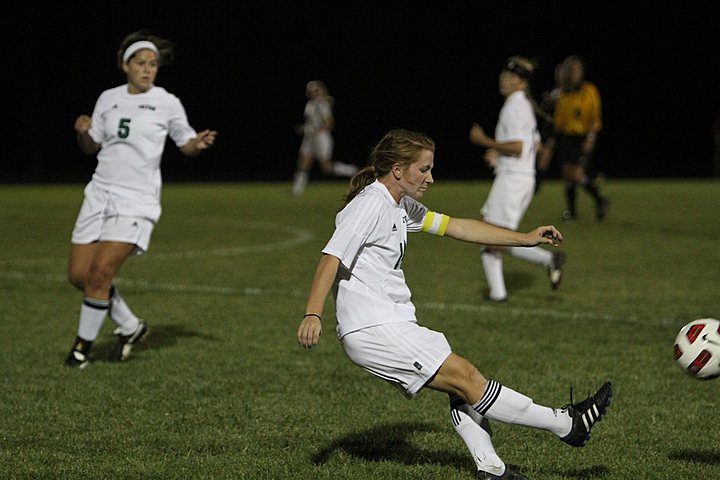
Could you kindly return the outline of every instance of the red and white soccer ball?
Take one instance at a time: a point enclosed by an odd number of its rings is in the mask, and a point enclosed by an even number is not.
[[[720,376],[720,321],[712,318],[701,318],[693,321],[682,327],[676,338],[674,348],[674,357],[679,367],[695,378],[707,380],[716,378]]]

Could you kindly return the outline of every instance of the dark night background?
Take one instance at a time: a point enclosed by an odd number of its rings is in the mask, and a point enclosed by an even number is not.
[[[91,112],[100,92],[126,81],[115,66],[115,55],[122,36],[146,27],[176,43],[176,64],[161,69],[156,83],[181,98],[193,127],[219,130],[217,145],[197,159],[185,159],[171,143],[166,150],[162,170],[166,181],[291,180],[300,140],[293,127],[302,120],[305,82],[315,78],[325,81],[336,100],[335,159],[363,165],[374,142],[392,127],[423,130],[437,141],[435,178],[490,178],[478,148],[470,144],[466,135],[473,120],[492,132],[502,100],[497,91],[498,69],[509,55],[520,54],[537,59],[540,66],[531,84],[535,96],[551,87],[554,66],[569,54],[578,54],[587,61],[587,79],[597,84],[603,101],[605,127],[599,139],[598,164],[609,178],[713,177],[713,125],[720,109],[720,2],[666,2],[635,7],[634,2],[518,2],[514,1],[378,2],[197,2],[181,7],[175,2],[74,2],[46,5],[31,2],[5,4],[3,17],[5,102],[7,142],[0,172],[0,182],[87,182],[95,166],[94,158],[81,156],[72,127],[78,114]]]

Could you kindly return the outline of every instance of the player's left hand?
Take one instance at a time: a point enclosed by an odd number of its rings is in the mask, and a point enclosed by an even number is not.
[[[541,244],[548,244],[554,246],[558,246],[563,241],[563,237],[560,231],[558,231],[554,226],[551,225],[547,226],[540,226],[528,234],[531,238],[532,243],[528,246],[533,246]]]
[[[195,140],[195,147],[201,151],[207,149],[213,145],[218,132],[213,130],[204,130],[198,134]]]
[[[486,134],[481,126],[477,123],[473,123],[469,134],[469,138],[472,143],[477,145],[486,146],[488,142],[489,138]]]

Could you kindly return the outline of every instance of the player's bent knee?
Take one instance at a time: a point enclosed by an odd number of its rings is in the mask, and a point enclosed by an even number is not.
[[[81,278],[77,277],[68,276],[68,279],[69,283],[79,290],[84,290],[85,283]]]
[[[80,290],[84,289],[87,273],[86,271],[82,271],[75,269],[69,269],[67,273],[67,278],[70,284],[71,284],[76,288]]]
[[[460,396],[466,401],[470,403],[474,403],[480,399],[488,382],[485,378],[474,365],[462,357],[455,354],[451,354],[441,368],[438,378],[440,384],[444,386],[454,393]]]
[[[106,266],[92,266],[86,280],[84,283],[84,287],[96,290],[104,289],[108,288],[112,282],[115,272],[115,270]]]

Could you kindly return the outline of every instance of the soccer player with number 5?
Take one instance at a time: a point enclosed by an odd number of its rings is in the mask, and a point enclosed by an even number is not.
[[[419,200],[433,182],[434,142],[424,134],[402,130],[393,130],[384,136],[373,150],[370,165],[356,174],[345,197],[345,205],[336,216],[334,233],[325,247],[313,280],[304,316],[298,328],[297,339],[302,347],[311,348],[317,345],[322,331],[321,317],[328,293],[333,290],[336,306],[337,334],[349,359],[370,373],[396,386],[410,399],[426,387],[448,394],[452,424],[473,455],[479,479],[525,479],[518,469],[505,465],[494,449],[488,429],[488,419],[551,431],[570,446],[584,447],[593,425],[603,417],[612,397],[612,386],[608,381],[585,400],[557,409],[535,404],[532,399],[493,380],[486,379],[472,363],[453,352],[444,334],[419,326],[402,267],[407,251],[407,232],[424,232],[479,244],[527,247],[543,244],[557,246],[563,237],[554,226],[541,226],[528,233],[516,232],[473,219],[455,218],[428,209]]]
[[[161,184],[160,163],[167,137],[171,138],[185,156],[195,156],[213,145],[217,132],[208,129],[198,133],[189,125],[184,107],[178,98],[155,84],[159,66],[171,63],[173,56],[172,42],[145,31],[137,31],[122,39],[117,56],[119,69],[126,75],[127,83],[103,92],[97,100],[92,117],[81,115],[76,119],[75,128],[80,149],[87,155],[96,154],[98,163],[91,180],[84,189],[84,198],[72,234],[68,266],[68,280],[83,293],[77,336],[65,361],[67,367],[83,369],[89,364],[91,347],[108,314],[117,326],[114,332],[118,340],[110,355],[110,361],[125,360],[133,347],[147,332],[148,326],[132,312],[113,284],[113,280],[128,256],[143,254],[148,248],[152,231],[161,214],[160,198]]]

